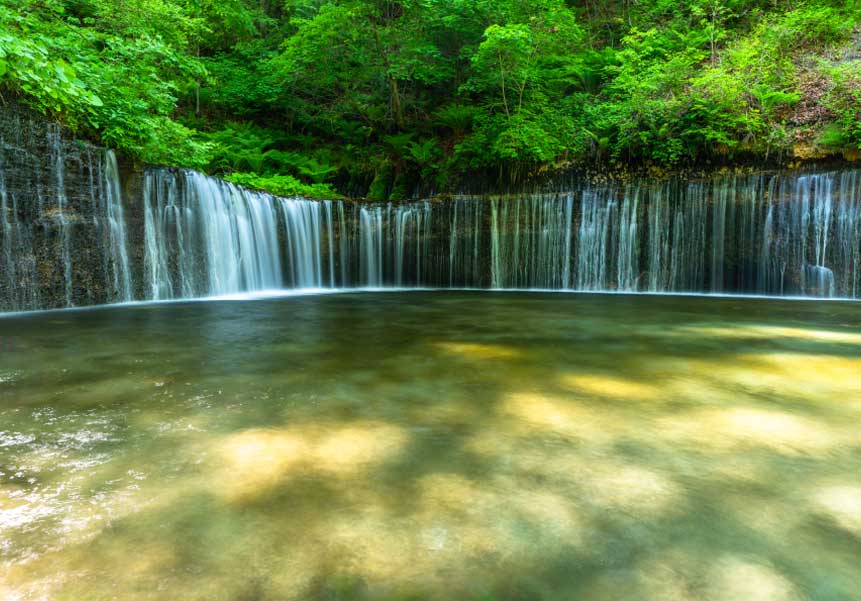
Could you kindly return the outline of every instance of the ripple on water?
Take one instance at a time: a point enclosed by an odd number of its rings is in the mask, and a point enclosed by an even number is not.
[[[9,447],[29,444],[35,440],[35,436],[30,434],[26,434],[19,432],[12,432],[0,431],[0,447]]]
[[[17,371],[11,371],[7,372],[0,372],[0,384],[7,384],[15,382],[20,376],[21,372]]]

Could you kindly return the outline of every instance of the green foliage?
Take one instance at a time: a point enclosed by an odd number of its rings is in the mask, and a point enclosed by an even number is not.
[[[290,175],[275,175],[265,176],[254,173],[237,172],[224,176],[228,181],[251,188],[267,191],[275,195],[290,197],[295,196],[304,196],[316,198],[326,198],[333,199],[342,197],[325,184],[305,184]]]
[[[28,96],[32,104],[40,110],[57,112],[78,110],[91,111],[103,106],[102,100],[79,79],[74,68],[67,61],[52,56],[49,38],[40,32],[30,31],[26,19],[0,4],[0,81],[6,86],[19,90]]]
[[[533,0],[0,0],[0,89],[104,144],[151,162],[194,167],[276,193],[331,196],[335,190],[382,199],[403,197],[423,181],[450,188],[476,174],[518,181],[553,166],[575,163],[628,161],[669,166],[742,157],[764,158],[788,153],[798,140],[809,140],[836,151],[861,147],[861,80],[858,55],[851,53],[861,15],[859,3],[847,0],[690,0],[595,1]]]
[[[843,148],[852,148],[861,151],[861,61],[839,63],[834,67],[826,66],[823,73],[834,83],[823,100],[824,105],[829,109],[834,116],[834,121],[823,130],[820,141],[824,146],[838,149]]]
[[[582,30],[577,26],[573,13],[557,0],[542,0],[519,10],[514,21],[504,25],[493,24],[484,31],[482,41],[471,58],[472,75],[460,90],[480,94],[485,112],[478,120],[475,135],[478,141],[489,146],[483,155],[476,153],[473,162],[484,157],[488,165],[504,164],[510,168],[518,163],[537,164],[549,162],[564,154],[568,147],[565,135],[575,128],[574,115],[559,109],[557,102],[580,83],[575,57],[582,37]],[[469,147],[468,143],[461,146],[461,151]]]
[[[2,86],[21,95],[24,101],[36,109],[61,119],[69,126],[93,137],[105,144],[139,156],[147,161],[201,167],[207,163],[208,146],[194,141],[194,132],[173,119],[178,101],[205,72],[187,50],[189,39],[200,31],[200,25],[187,11],[184,4],[167,0],[138,0],[134,10],[121,10],[115,0],[0,0],[0,52],[3,56]]]
[[[688,4],[687,10],[673,10],[667,2],[641,3],[644,8],[651,6],[654,12],[639,18],[652,25],[648,30],[632,26],[603,70],[607,79],[595,102],[588,107],[587,126],[599,153],[605,153],[612,159],[644,159],[664,166],[742,152],[766,157],[776,149],[787,149],[792,143],[786,115],[804,97],[797,78],[798,69],[814,56],[832,51],[847,40],[859,11],[848,4],[821,2],[798,3],[792,10],[767,12],[768,3],[739,0],[700,0]],[[652,20],[659,17],[665,20],[660,27]]]

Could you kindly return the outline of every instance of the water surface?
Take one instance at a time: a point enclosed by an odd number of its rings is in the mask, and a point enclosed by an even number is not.
[[[182,303],[47,313],[0,319],[0,599],[101,600],[535,600],[682,599],[716,601],[850,600],[861,597],[861,311],[858,304],[722,298],[516,293],[416,292],[324,295],[241,302]]]

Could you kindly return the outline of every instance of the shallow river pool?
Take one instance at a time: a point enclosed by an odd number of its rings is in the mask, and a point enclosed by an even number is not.
[[[116,307],[0,318],[0,599],[83,601],[445,600],[484,601],[578,600],[837,601],[861,599],[861,304],[694,297],[454,292],[348,294]]]

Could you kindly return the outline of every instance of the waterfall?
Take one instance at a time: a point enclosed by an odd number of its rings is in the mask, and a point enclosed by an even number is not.
[[[861,284],[861,181],[858,170],[833,173],[720,176],[711,179],[684,183],[673,180],[620,186],[587,187],[578,193],[573,220],[578,223],[573,235],[565,232],[568,223],[556,223],[553,211],[533,210],[540,198],[494,200],[490,222],[492,288],[544,287],[592,291],[723,292],[857,298]],[[537,245],[529,233],[537,231],[561,253],[569,256],[569,244],[576,248],[573,276],[567,272],[569,264],[546,260],[552,253],[546,244]],[[569,202],[570,194],[558,195],[552,202],[561,209]]]
[[[175,179],[163,177],[164,172],[148,172],[145,177],[143,192],[143,198],[145,221],[145,273],[147,284],[146,297],[155,300],[159,300],[173,298],[174,294],[172,281],[169,274],[167,240],[166,232],[168,212],[174,213],[176,192]],[[181,259],[181,255],[173,255],[177,258]]]
[[[353,231],[347,227],[347,206],[342,202],[337,202],[338,224],[338,245],[340,268],[340,287],[349,287],[352,281],[351,277],[352,257],[353,257],[351,240],[353,236]],[[330,243],[334,248],[334,241],[330,239]]]
[[[397,287],[414,286],[422,286],[429,283],[430,274],[437,265],[430,253],[432,238],[432,206],[430,202],[422,201],[396,206],[389,203],[384,209],[385,221],[390,225],[386,228],[389,233],[385,246],[392,252],[383,252],[382,257],[390,257],[393,270],[392,284]],[[362,227],[379,228],[376,221],[366,219],[362,223]],[[382,281],[378,283],[368,285],[382,285]]]
[[[845,275],[843,295],[849,297],[861,297],[861,203],[858,199],[861,188],[861,179],[857,171],[841,173],[839,200],[837,211],[837,227],[835,249],[837,272]]]
[[[191,171],[176,173],[166,170],[151,170],[146,175],[144,185],[145,272],[150,298],[154,300],[228,294],[281,288],[284,284],[281,266],[276,199],[270,195],[247,190],[226,182]],[[292,229],[290,240],[303,245],[300,253],[287,253],[295,262],[290,266],[295,285],[318,283],[319,264],[308,266],[305,255],[313,255],[313,240],[320,236],[319,222],[312,220],[320,208],[315,205],[308,213],[301,208],[310,202],[280,199],[285,222]]]
[[[675,232],[677,237],[681,241],[680,235],[685,231],[684,219],[682,210],[676,213],[677,220],[681,215],[681,223],[675,222],[671,228],[672,213],[669,206],[670,201],[669,196],[664,188],[658,188],[653,195],[648,214],[649,219],[648,256],[648,290],[653,293],[666,289],[669,285],[671,271],[679,268],[679,261],[685,256],[684,252],[674,255],[670,253],[676,248],[671,245],[671,233]]]
[[[404,268],[405,256],[407,248],[407,228],[411,220],[414,215],[414,211],[410,208],[396,211],[394,215],[394,231],[395,238],[394,242],[395,260],[394,269],[395,273],[394,282],[395,286],[402,287],[404,284]],[[391,206],[388,210],[391,211]]]
[[[813,289],[819,296],[834,296],[834,276],[833,271],[825,266],[829,240],[831,236],[832,214],[832,178],[819,176],[812,178],[815,190],[813,196],[812,218],[814,234],[814,264],[807,266],[809,272],[814,276],[807,281],[814,281]]]
[[[622,204],[619,225],[619,234],[618,271],[616,281],[616,289],[628,291],[636,290],[639,273],[638,250],[638,221],[639,187],[632,192],[626,193]]]
[[[416,287],[668,292],[707,292],[861,298],[861,171],[763,173],[752,175],[724,175],[687,181],[676,179],[576,186],[562,192],[484,197],[460,196],[449,200],[376,203],[274,197],[189,170],[147,168],[136,184],[137,197],[127,198],[113,152],[64,140],[59,129],[20,121],[0,131],[0,312],[141,300],[179,299],[281,289]]]
[[[724,275],[726,254],[727,220],[727,211],[735,206],[730,200],[730,195],[735,191],[734,180],[729,180],[725,178],[720,178],[714,183],[711,249],[711,282],[710,291],[715,292],[724,292]]]
[[[359,211],[360,216],[359,220],[360,236],[359,246],[360,252],[360,285],[365,287],[378,288],[383,286],[383,207],[362,207]]]
[[[328,284],[330,288],[336,288],[335,269],[335,263],[334,226],[332,208],[332,201],[327,200],[322,203],[325,213],[325,222],[327,226],[327,230],[326,245],[328,250],[329,272],[329,280]]]
[[[610,251],[610,234],[617,204],[612,191],[587,189],[582,194],[580,223],[577,242],[577,289],[586,291],[609,290],[609,274],[612,269]]]
[[[94,205],[103,205],[96,213],[94,218],[100,232],[104,268],[107,279],[109,297],[115,302],[130,302],[133,298],[133,292],[126,229],[126,221],[122,198],[122,193],[116,156],[113,151],[109,150],[101,154],[96,172],[90,169],[91,185],[91,199]]]
[[[325,222],[326,231],[331,232],[331,215],[323,212],[325,204],[299,199],[279,199],[286,231],[285,245],[291,279],[291,288],[323,288],[323,256],[331,256],[331,251],[324,249],[322,245],[323,226]],[[326,240],[331,240],[331,234]]]
[[[72,292],[73,285],[72,280],[71,235],[71,222],[67,210],[68,201],[65,186],[65,171],[63,145],[59,126],[51,123],[48,127],[48,138],[50,150],[51,186],[56,192],[56,203],[53,215],[56,226],[59,231],[61,264],[63,276],[64,306],[69,307],[73,305]]]
[[[134,297],[134,283],[127,235],[128,227],[118,166],[114,152],[64,139],[62,130],[55,124],[42,125],[17,118],[3,124],[4,137],[0,137],[0,311],[14,311],[131,301]]]
[[[487,202],[460,197],[452,200],[450,208],[449,228],[448,235],[449,239],[447,263],[448,267],[448,287],[479,287],[488,285],[482,267],[484,256],[484,234],[486,227],[486,212]],[[441,258],[440,263],[446,262]]]
[[[671,248],[670,269],[668,279],[657,284],[653,291],[699,292],[705,290],[707,274],[707,226],[709,218],[709,202],[707,186],[700,182],[687,184],[684,196],[675,200],[674,204],[671,234],[666,244]],[[669,197],[668,191],[663,194]]]
[[[33,243],[33,234],[30,228],[25,225],[21,218],[16,195],[8,192],[6,182],[6,175],[1,163],[0,166],[0,231],[2,246],[2,259],[3,287],[0,291],[0,310],[20,311],[40,308],[36,258]]]
[[[572,202],[568,196],[542,195],[511,198],[493,198],[491,204],[491,288],[563,288],[570,278],[572,217]]]

